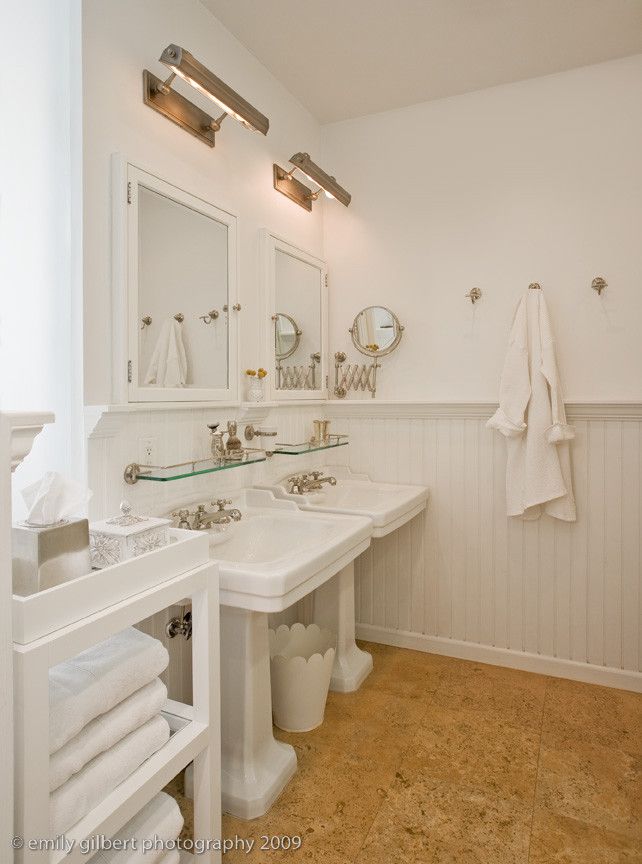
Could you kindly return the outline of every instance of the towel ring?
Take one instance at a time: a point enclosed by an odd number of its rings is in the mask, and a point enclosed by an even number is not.
[[[214,309],[208,312],[207,314],[199,316],[199,320],[201,320],[207,325],[213,323],[219,316],[218,310]]]
[[[141,330],[142,330],[151,325],[153,320],[151,316],[147,315],[141,319]]]
[[[184,319],[184,314],[179,312],[173,316],[175,320],[179,323],[183,323]]]

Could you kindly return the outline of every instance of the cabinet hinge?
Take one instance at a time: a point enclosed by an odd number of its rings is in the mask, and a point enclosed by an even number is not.
[[[329,377],[326,373],[325,378],[325,388],[327,389],[329,385]]]
[[[325,273],[325,278],[324,276],[325,282],[325,286],[327,289],[328,285],[328,275],[329,274]]]
[[[127,368],[127,377],[128,383],[132,383],[132,361],[128,359]]]
[[[132,203],[132,184],[130,180],[128,183],[127,181],[127,203],[130,204]]]

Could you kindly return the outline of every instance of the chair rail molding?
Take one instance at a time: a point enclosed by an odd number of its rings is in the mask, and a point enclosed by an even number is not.
[[[379,401],[355,399],[341,402],[332,400],[327,403],[327,413],[329,417],[362,417],[410,419],[433,418],[490,418],[497,408],[497,402],[438,402],[416,401]],[[566,402],[566,411],[569,418],[584,419],[641,420],[642,416],[642,402]]]

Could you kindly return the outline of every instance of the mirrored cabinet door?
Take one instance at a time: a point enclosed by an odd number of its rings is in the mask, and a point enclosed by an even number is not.
[[[203,401],[234,400],[237,395],[237,351],[238,309],[236,283],[236,217],[193,195],[130,164],[127,168],[127,273],[128,389],[129,401]]]
[[[266,317],[269,322],[269,342],[267,349],[270,360],[271,398],[275,400],[310,399],[326,398],[327,312],[326,268],[324,262],[273,235],[266,234],[264,238],[266,277]]]

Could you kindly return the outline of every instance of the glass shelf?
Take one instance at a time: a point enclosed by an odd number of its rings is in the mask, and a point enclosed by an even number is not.
[[[165,482],[202,475],[264,462],[268,456],[264,453],[249,456],[242,461],[226,462],[222,464],[214,464],[212,459],[196,460],[169,466],[127,466],[126,475],[130,468],[135,468],[135,481],[140,480],[160,482]]]
[[[349,443],[347,435],[330,435],[327,443],[304,442],[297,444],[288,444],[281,442],[275,442],[274,454],[289,455],[299,455],[338,447],[345,446]]]

